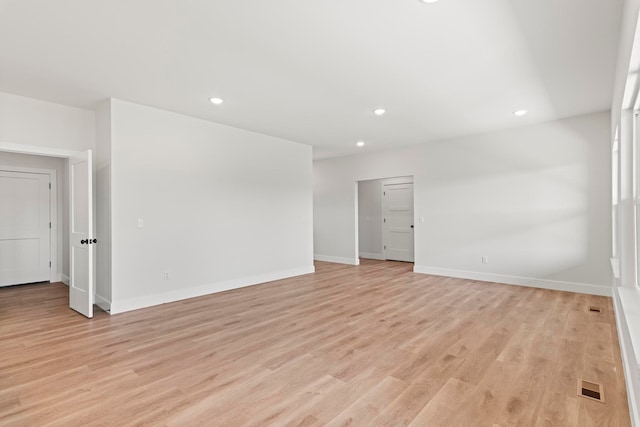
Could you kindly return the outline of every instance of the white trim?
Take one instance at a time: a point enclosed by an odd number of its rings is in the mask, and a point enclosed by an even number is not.
[[[57,181],[57,172],[53,169],[50,173],[50,220],[51,224],[50,229],[50,263],[51,261],[50,278],[50,282],[60,282],[63,268],[62,261],[63,257],[62,255],[63,249],[62,245],[63,241],[62,230],[63,229],[62,218],[58,218],[58,197],[59,191]],[[58,239],[60,234],[61,239]]]
[[[612,288],[608,286],[604,286],[589,284],[558,281],[543,279],[513,276],[449,269],[415,265],[413,271],[417,273],[451,277],[513,285],[524,286],[555,290],[606,296],[612,296]]]
[[[397,177],[389,178],[384,178],[380,179],[382,187],[389,185],[415,184],[414,183],[414,179],[413,175],[410,175],[406,176]]]
[[[381,254],[368,253],[362,252],[364,253],[360,253],[360,258],[370,259],[379,260],[385,260],[384,255],[380,253]]]
[[[65,284],[67,286],[69,286],[69,283],[70,279],[68,275],[62,274],[61,277],[61,282]]]
[[[314,260],[319,261],[334,263],[344,264],[351,265],[359,265],[359,258],[352,259],[354,258],[347,258],[330,256],[324,255],[314,254]]]
[[[35,168],[25,167],[12,166],[0,165],[0,170],[8,172],[28,173],[39,174],[43,174],[47,175],[56,174],[56,170],[52,169]]]
[[[97,294],[95,296],[95,305],[96,305],[106,312],[110,312],[111,308],[111,301],[110,301],[103,297]]]
[[[312,265],[311,266],[279,271],[248,277],[203,285],[191,288],[181,289],[163,293],[151,295],[119,301],[111,301],[110,313],[115,314],[143,308],[182,300],[230,290],[259,284],[306,274],[314,273],[315,269]]]
[[[629,339],[628,340],[629,347],[632,352],[638,369],[640,370],[640,291],[634,288],[620,287],[616,287],[616,293],[619,299],[622,316],[622,319],[625,320],[626,330]]]
[[[613,276],[616,279],[620,279],[620,259],[618,258],[610,258],[610,260]]]
[[[354,258],[358,259],[357,264],[353,265],[359,265],[359,258],[358,255],[360,250],[359,245],[359,187],[359,183],[356,181],[354,184],[354,232],[355,230],[354,237]]]
[[[50,228],[49,245],[50,245],[49,252],[50,263],[49,278],[49,282],[57,282],[61,281],[62,275],[62,243],[63,239],[59,239],[58,230],[63,228],[61,222],[63,218],[58,218],[58,196],[57,171],[53,169],[36,168],[0,165],[0,171],[19,173],[24,173],[44,175],[48,175],[50,187],[49,202],[49,219],[51,224]]]
[[[61,149],[46,147],[32,145],[13,143],[2,141],[0,141],[0,151],[24,154],[33,154],[53,157],[68,158],[73,156],[80,152],[76,150]]]
[[[633,340],[629,330],[629,325],[633,325],[637,328],[640,326],[627,321],[627,318],[619,292],[620,288],[615,288],[613,294],[614,309],[622,359],[631,420],[633,427],[640,427],[640,396],[636,392],[640,384],[640,368],[636,354],[638,352],[633,343]]]

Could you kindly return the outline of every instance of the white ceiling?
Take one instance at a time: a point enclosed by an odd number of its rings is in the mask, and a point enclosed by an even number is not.
[[[316,159],[408,145],[545,121],[610,109],[622,0],[441,0],[433,5],[411,0],[0,0],[0,91],[88,108],[110,96],[312,145]],[[212,95],[224,98],[226,103],[216,107],[207,102]],[[378,106],[388,109],[384,117],[375,117],[371,111]],[[523,118],[514,117],[512,111],[523,108],[531,112]],[[365,148],[354,147],[359,138],[368,142]]]

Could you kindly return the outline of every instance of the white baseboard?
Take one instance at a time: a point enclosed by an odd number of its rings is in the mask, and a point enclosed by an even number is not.
[[[360,254],[360,258],[370,259],[377,260],[385,260],[385,258],[383,254],[369,253],[363,252],[361,253]]]
[[[62,274],[61,277],[61,281],[67,286],[69,286],[70,278],[66,275]]]
[[[107,312],[110,312],[111,308],[111,301],[110,301],[105,298],[101,296],[96,294],[95,297],[95,304],[103,310]]]
[[[206,295],[239,288],[297,276],[312,273],[316,270],[313,266],[309,266],[289,270],[279,271],[253,276],[188,288],[178,289],[173,291],[120,301],[112,301],[110,307],[110,313],[115,314],[182,300]]]
[[[451,277],[513,285],[524,286],[555,290],[606,296],[612,296],[612,288],[608,286],[558,281],[543,279],[513,276],[451,269],[447,269],[425,266],[421,266],[415,265],[413,272],[418,273]]]
[[[352,265],[359,265],[359,259],[355,258],[346,258],[330,256],[314,254],[314,260],[326,262],[345,264]]]
[[[613,294],[614,309],[622,359],[631,420],[633,427],[640,427],[640,396],[636,390],[640,390],[640,361],[637,356],[638,350],[636,347],[638,343],[634,344],[634,340],[630,332],[630,326],[636,328],[636,335],[639,327],[633,317],[633,312],[629,316],[625,312],[623,303],[618,288],[615,288]]]

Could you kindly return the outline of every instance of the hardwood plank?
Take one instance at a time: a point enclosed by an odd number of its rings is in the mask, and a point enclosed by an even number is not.
[[[379,415],[381,411],[401,393],[407,388],[407,383],[396,378],[392,377],[385,377],[380,383],[332,420],[327,425],[332,427],[345,426],[356,424],[362,425],[371,423]]]
[[[317,273],[111,316],[99,311],[90,321],[68,309],[66,286],[59,284],[0,288],[0,425],[91,425],[344,426],[426,426],[508,425],[549,426],[630,425],[613,308],[609,298],[412,273],[412,264],[365,260],[358,267],[317,262]],[[600,382],[605,386],[606,404],[576,396],[577,378]],[[601,313],[588,312],[590,304],[603,308]]]
[[[471,384],[459,380],[455,378],[450,378],[440,391],[436,394],[413,420],[408,426],[417,427],[426,426],[435,427],[448,425],[448,419],[460,409],[468,398],[477,392],[477,387]]]

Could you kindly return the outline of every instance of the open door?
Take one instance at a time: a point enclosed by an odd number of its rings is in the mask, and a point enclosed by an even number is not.
[[[69,304],[71,308],[89,318],[93,317],[94,288],[93,277],[93,248],[96,241],[93,237],[92,204],[93,200],[92,183],[92,153],[90,149],[69,159],[70,190],[70,263]]]

